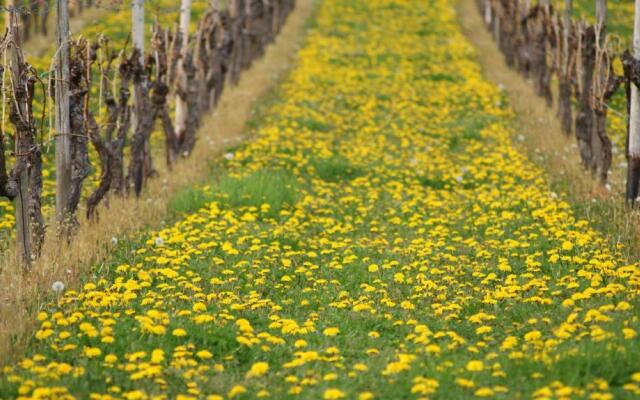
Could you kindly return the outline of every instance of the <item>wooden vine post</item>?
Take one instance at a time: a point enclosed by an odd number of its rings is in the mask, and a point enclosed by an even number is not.
[[[491,0],[483,0],[484,21],[487,27],[491,26],[492,18]]]
[[[593,112],[591,130],[591,146],[592,152],[590,169],[595,174],[598,169],[599,160],[602,154],[602,144],[599,139],[597,130],[596,103],[596,79],[600,83],[603,79],[602,74],[605,73],[603,66],[598,61],[599,53],[604,45],[606,24],[606,0],[595,0],[595,15],[596,19],[595,32],[595,44],[594,79],[591,89],[591,105]]]
[[[25,63],[20,46],[20,34],[18,28],[18,17],[15,12],[10,12],[9,36],[11,41],[11,48],[10,77],[12,94],[9,118],[15,129],[15,151],[16,161],[15,166],[10,175],[13,183],[10,195],[15,199],[16,231],[18,264],[28,269],[32,261],[38,257],[44,240],[44,225],[41,210],[40,200],[42,188],[42,164],[40,150],[36,140],[36,129],[33,117],[33,99],[37,77],[34,70]],[[3,165],[2,181],[4,181],[6,172]]]
[[[562,30],[560,62],[560,66],[558,70],[559,85],[558,106],[558,114],[561,120],[562,131],[567,135],[570,135],[572,131],[572,121],[571,96],[572,98],[570,77],[572,66],[571,42],[572,26],[572,0],[564,0],[564,8],[562,18]]]
[[[184,61],[188,52],[189,30],[192,0],[182,0],[181,4],[180,15],[179,30],[182,38],[181,51],[181,61],[180,59],[181,70],[184,70]],[[186,101],[178,94],[176,98],[175,125],[175,131],[178,142],[182,141],[185,135],[188,109]],[[177,79],[184,79],[184,73],[179,73],[180,77]]]
[[[563,51],[563,56],[566,62],[569,57],[569,51],[571,31],[573,7],[572,0],[564,0],[563,21],[564,28],[562,33]],[[568,74],[568,65],[565,65],[563,69],[565,74]]]
[[[628,146],[628,165],[627,188],[627,201],[635,202],[638,195],[638,187],[640,183],[640,89],[635,81],[631,79],[630,86],[630,100],[629,123]],[[633,40],[632,55],[636,63],[640,58],[640,0],[635,0]]]
[[[132,31],[133,47],[138,50],[140,65],[144,65],[144,0],[132,0]],[[138,120],[144,117],[137,114],[141,111],[135,111],[139,108],[134,106],[131,113],[131,118],[132,136],[135,136],[135,132],[138,124]],[[143,159],[148,162],[149,166],[151,165],[149,143],[145,141],[143,148]],[[138,91],[140,85],[133,85],[133,98],[136,99],[139,97]]]
[[[596,24],[598,32],[600,33],[600,37],[604,37],[604,30],[606,23],[606,0],[596,0]]]
[[[18,264],[26,266],[31,262],[31,257],[32,245],[27,213],[28,189],[28,172],[27,168],[22,168],[18,171],[17,188],[17,195],[15,199],[16,237],[18,253]],[[15,83],[19,82],[17,77],[21,68],[22,60],[20,60],[19,49],[21,42],[19,28],[17,23],[18,19],[15,11],[8,11],[8,24],[10,36],[13,43],[10,62],[11,64],[10,72]],[[18,140],[15,140],[16,146],[15,151],[18,164],[21,157]],[[12,0],[8,4],[13,7],[16,3]],[[16,129],[16,139],[18,133]]]
[[[549,0],[539,0],[538,6],[534,8],[535,14],[530,14],[531,19],[530,24],[530,37],[533,42],[531,57],[532,64],[531,66],[536,94],[543,97],[546,101],[549,108],[553,103],[550,85],[551,81],[551,76],[547,62],[548,28],[548,22],[551,10]]]
[[[606,133],[606,107],[605,103],[607,90],[609,85],[610,65],[610,61],[606,52],[606,0],[596,0],[595,64],[594,65],[594,79],[591,90],[591,105],[593,114],[592,119],[591,133],[592,149],[592,156],[590,168],[593,174],[599,176],[602,184],[606,183],[608,172],[611,162],[611,143]]]
[[[5,16],[5,27],[10,27],[12,23],[12,20],[11,22],[13,12],[15,9],[15,0],[6,0],[5,7],[6,7]]]
[[[64,225],[70,223],[70,201],[72,166],[70,129],[69,84],[70,71],[69,66],[69,13],[67,0],[56,1],[57,35],[57,51],[55,67],[55,121],[56,141],[56,219],[60,227],[64,231]]]
[[[144,0],[133,0],[132,5],[132,33],[133,47],[139,51],[139,62],[144,65]],[[131,125],[134,131],[137,124],[137,117],[134,109],[131,115]],[[136,97],[135,94],[136,87],[134,85],[134,98]]]
[[[501,5],[499,1],[495,0],[494,0],[493,19],[493,34],[495,42],[499,45],[500,41],[501,19],[502,14],[501,11]]]
[[[138,49],[140,53],[140,62],[143,63],[144,53],[144,0],[133,0],[132,9],[132,34],[133,44],[134,48]]]

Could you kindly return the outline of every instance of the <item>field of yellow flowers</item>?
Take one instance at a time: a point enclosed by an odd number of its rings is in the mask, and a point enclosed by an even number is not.
[[[170,398],[242,399],[264,397],[279,399],[529,398],[542,399],[631,399],[640,397],[640,267],[627,261],[585,220],[576,220],[568,203],[549,189],[542,171],[512,147],[511,113],[498,89],[483,79],[473,51],[457,24],[453,0],[324,0],[320,5],[295,68],[254,127],[255,139],[221,158],[217,170],[224,171],[207,186],[179,193],[171,206],[180,216],[174,224],[135,243],[122,241],[110,262],[91,270],[82,289],[61,291],[57,300],[38,313],[39,327],[24,358],[1,371],[0,397],[124,399]]]

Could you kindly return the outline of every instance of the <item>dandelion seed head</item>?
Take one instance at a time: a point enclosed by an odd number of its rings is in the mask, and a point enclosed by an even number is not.
[[[64,286],[63,282],[59,281],[55,281],[52,285],[52,290],[57,293],[61,292],[63,291],[65,286]]]

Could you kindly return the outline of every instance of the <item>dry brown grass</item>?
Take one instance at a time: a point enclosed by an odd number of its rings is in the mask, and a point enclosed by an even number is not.
[[[297,5],[277,39],[267,50],[265,57],[255,62],[252,68],[244,73],[238,86],[227,88],[216,111],[204,119],[199,134],[199,141],[191,157],[179,163],[171,174],[161,173],[160,177],[150,181],[141,198],[110,199],[110,210],[101,210],[101,222],[94,224],[82,220],[78,234],[70,245],[64,245],[50,238],[45,245],[41,259],[33,266],[31,272],[23,275],[12,261],[16,256],[7,253],[0,261],[0,365],[13,361],[30,338],[34,328],[35,314],[51,297],[51,283],[57,280],[63,281],[66,286],[72,288],[77,286],[81,275],[87,271],[88,267],[104,261],[109,255],[112,237],[122,238],[138,235],[142,230],[157,228],[167,216],[167,205],[173,194],[185,187],[203,181],[209,173],[208,163],[230,146],[244,139],[245,123],[251,115],[253,104],[262,96],[282,77],[291,66],[302,38],[305,23],[313,8],[314,0],[298,0]]]
[[[463,30],[477,50],[477,58],[483,69],[484,75],[492,82],[503,87],[507,95],[511,107],[517,113],[516,124],[516,132],[523,137],[520,147],[535,162],[543,167],[546,171],[552,186],[566,194],[578,216],[589,220],[592,224],[607,235],[612,246],[619,244],[625,245],[624,254],[631,260],[637,260],[640,255],[640,214],[626,206],[624,197],[626,170],[617,166],[625,161],[623,154],[615,155],[610,180],[611,190],[606,190],[587,172],[581,166],[575,138],[563,135],[559,121],[556,117],[556,104],[553,109],[547,107],[545,101],[535,94],[531,83],[524,80],[522,76],[506,66],[504,59],[482,21],[474,0],[459,0],[458,11]]]

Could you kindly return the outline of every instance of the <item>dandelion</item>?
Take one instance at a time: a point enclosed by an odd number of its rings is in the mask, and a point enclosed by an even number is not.
[[[231,152],[229,152],[225,154],[224,157],[226,160],[230,161],[234,159],[234,154]]]
[[[259,377],[264,375],[268,372],[269,368],[269,364],[266,362],[256,362],[251,366],[250,370],[246,373],[246,378],[250,378]]]
[[[62,281],[54,281],[52,285],[52,290],[57,293],[59,293],[63,291],[65,287]]]
[[[177,328],[172,331],[172,335],[178,337],[182,337],[187,335],[187,333],[184,329],[180,328]]]
[[[477,389],[474,394],[479,397],[490,397],[494,395],[496,393],[491,388],[487,387],[483,387]]]
[[[482,361],[476,360],[472,360],[467,363],[466,369],[471,372],[479,372],[483,370],[484,369],[484,365]]]
[[[112,354],[107,354],[104,359],[105,363],[112,364],[116,362],[118,358],[117,357],[116,355]]]
[[[229,398],[233,398],[239,395],[247,392],[247,390],[244,386],[240,385],[235,385],[229,390],[228,395]]]
[[[156,237],[155,240],[155,244],[156,246],[160,246],[164,245],[164,239],[163,239],[160,237]]]
[[[475,385],[475,383],[471,380],[463,378],[458,378],[454,380],[456,384],[457,385],[463,388],[473,388]]]
[[[204,359],[209,359],[213,357],[213,354],[210,352],[206,350],[201,350],[196,353],[196,356],[201,359],[206,360]]]
[[[564,241],[562,244],[562,250],[567,251],[571,251],[573,248],[573,244],[569,241]]]
[[[84,349],[84,353],[87,358],[94,358],[99,356],[103,353],[102,352],[99,348],[93,347],[85,347]]]
[[[542,333],[539,331],[535,330],[530,332],[529,332],[524,335],[524,339],[527,341],[533,341],[540,340],[541,336],[542,338]]]
[[[324,329],[323,334],[326,336],[335,336],[340,332],[339,328],[335,327],[331,327]]]
[[[363,363],[356,363],[353,367],[353,369],[360,372],[364,372],[368,370],[368,367]]]
[[[345,398],[345,393],[338,389],[332,388],[325,390],[323,397],[324,400],[335,400]]]

